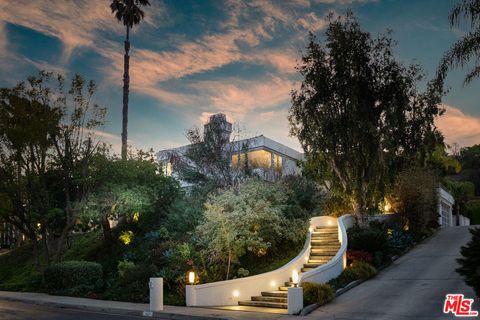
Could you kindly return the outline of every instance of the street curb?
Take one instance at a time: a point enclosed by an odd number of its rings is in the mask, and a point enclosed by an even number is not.
[[[45,301],[41,301],[30,299],[24,299],[16,297],[0,297],[0,300],[16,302],[20,302],[33,304],[42,306],[46,306],[63,309],[70,309],[104,313],[111,314],[132,316],[159,319],[186,320],[192,319],[195,320],[229,320],[229,318],[188,315],[172,313],[153,312],[152,316],[147,316],[143,315],[143,311],[131,310],[118,308],[104,307],[87,306],[83,305],[77,305],[66,303]]]

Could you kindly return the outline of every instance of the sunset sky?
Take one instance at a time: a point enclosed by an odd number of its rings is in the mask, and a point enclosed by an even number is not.
[[[146,21],[134,29],[132,36],[130,115],[129,120],[129,143],[138,148],[152,147],[157,150],[186,144],[185,129],[202,123],[210,113],[225,112],[229,118],[245,127],[248,135],[262,134],[299,150],[299,143],[288,135],[287,113],[290,103],[290,91],[298,86],[300,78],[294,68],[306,41],[308,29],[321,36],[327,24],[325,18],[329,11],[343,15],[348,8],[356,13],[363,28],[375,35],[392,28],[394,38],[398,41],[397,52],[398,58],[406,63],[416,62],[423,66],[428,78],[433,77],[438,62],[444,52],[467,31],[468,27],[450,28],[447,17],[456,1],[444,0],[321,0],[269,1],[173,0],[169,1],[151,0],[152,6],[146,10]],[[69,76],[77,71],[98,83],[97,103],[108,107],[107,123],[100,134],[118,150],[120,143],[122,97],[123,48],[124,28],[113,17],[109,8],[110,0],[1,0],[0,8],[0,86],[11,86],[39,68],[61,72]],[[447,83],[450,90],[444,101],[447,112],[437,123],[449,143],[456,142],[463,146],[480,143],[480,79],[473,81],[467,88],[462,85],[465,70],[456,70],[449,74]]]

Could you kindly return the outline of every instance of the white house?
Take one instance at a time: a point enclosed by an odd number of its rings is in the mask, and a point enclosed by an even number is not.
[[[219,121],[225,133],[225,139],[229,142],[226,148],[231,151],[231,166],[232,170],[236,170],[246,165],[246,158],[249,167],[255,174],[268,181],[274,181],[283,176],[290,175],[300,174],[301,170],[298,166],[298,161],[303,159],[303,154],[293,149],[262,135],[236,141],[231,141],[230,138],[232,131],[232,124],[227,121],[224,114],[220,113],[211,116],[208,123],[204,127],[204,132],[207,132],[210,128],[212,121]],[[163,150],[158,152],[156,156],[158,161],[163,163],[164,173],[167,175],[175,175],[175,164],[174,157],[182,157],[188,149],[189,145],[176,148]]]

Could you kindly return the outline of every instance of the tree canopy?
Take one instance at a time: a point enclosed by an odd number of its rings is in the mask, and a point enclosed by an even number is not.
[[[373,196],[387,184],[406,163],[423,158],[435,148],[436,143],[441,137],[433,122],[443,111],[440,105],[443,92],[435,82],[429,82],[424,92],[419,91],[418,84],[424,77],[418,65],[405,66],[394,56],[394,42],[389,33],[375,38],[363,31],[355,17],[350,12],[346,17],[332,18],[325,33],[325,42],[321,42],[312,33],[298,69],[303,79],[300,89],[293,91],[289,118],[292,136],[297,136],[309,160],[325,164],[310,167],[318,167],[325,171],[322,176],[328,177],[330,186],[341,190],[351,197],[357,217],[362,221]]]

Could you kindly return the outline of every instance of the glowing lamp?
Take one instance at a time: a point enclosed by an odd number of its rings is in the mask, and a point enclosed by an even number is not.
[[[313,227],[309,227],[309,232],[312,233],[313,231]]]
[[[235,297],[239,297],[240,295],[239,291],[237,290],[236,290],[232,292],[232,295]]]
[[[188,281],[192,286],[195,282],[195,272],[191,271],[190,271],[188,275]]]
[[[294,287],[297,287],[299,279],[299,275],[297,271],[295,270],[293,270],[292,273],[292,282]]]

